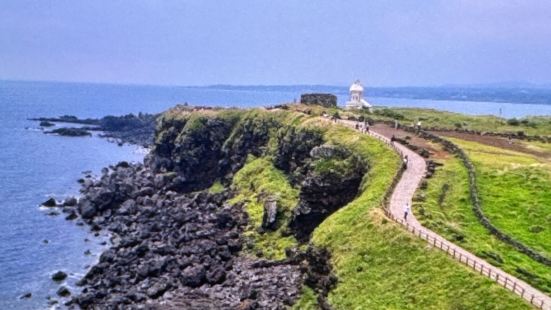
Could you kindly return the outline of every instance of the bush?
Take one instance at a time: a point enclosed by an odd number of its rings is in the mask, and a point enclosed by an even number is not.
[[[508,119],[507,122],[507,124],[512,126],[516,126],[520,125],[520,121],[517,119],[515,118],[511,118],[513,119]]]
[[[375,111],[374,114],[391,118],[398,120],[402,120],[405,119],[404,115],[387,108],[383,108],[385,109]]]

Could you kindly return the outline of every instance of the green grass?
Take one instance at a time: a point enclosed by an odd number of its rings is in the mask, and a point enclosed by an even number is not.
[[[433,126],[452,129],[459,128],[481,131],[506,132],[514,132],[523,131],[529,135],[551,135],[551,117],[530,117],[522,119],[524,121],[515,126],[508,124],[506,119],[495,116],[474,116],[450,112],[441,111],[430,109],[408,108],[389,108],[387,109],[377,108],[379,115],[375,114],[367,116],[377,119],[393,120],[393,117],[386,116],[380,111],[390,111],[402,116],[404,118],[399,122],[405,125],[412,125],[419,120],[422,122],[422,126],[429,127]]]
[[[245,236],[253,241],[253,247],[251,250],[253,254],[262,253],[262,256],[272,259],[281,259],[285,258],[285,249],[297,245],[296,239],[292,236],[286,236],[282,234],[285,230],[291,215],[292,209],[298,204],[298,189],[292,187],[287,178],[282,172],[274,167],[270,159],[265,157],[261,158],[255,158],[249,157],[244,167],[238,171],[234,177],[232,184],[232,188],[236,190],[238,194],[231,200],[231,204],[244,203],[245,209],[249,216],[249,223]],[[261,226],[263,214],[263,202],[269,197],[273,197],[277,198],[279,211],[278,220],[279,225],[277,231],[268,231],[262,234],[257,231]]]
[[[491,235],[487,229],[482,226],[474,214],[469,196],[467,171],[460,160],[453,156],[441,161],[445,166],[438,168],[433,178],[428,180],[427,190],[418,190],[416,197],[422,197],[414,203],[413,210],[422,224],[506,271],[547,292],[551,292],[551,269],[535,261]],[[520,209],[512,209],[508,200],[525,191],[531,192],[530,188],[536,185],[532,182],[518,183],[516,168],[523,170],[522,166],[534,164],[534,159],[528,155],[497,149],[474,143],[458,140],[452,141],[465,148],[478,171],[483,170],[482,175],[478,174],[478,184],[484,212],[498,227],[520,239],[523,234],[528,238],[533,234],[528,231],[532,222],[529,218],[521,219],[530,215],[531,203],[539,197],[547,197],[548,193],[532,193],[532,198],[525,197]],[[545,238],[538,240],[543,243],[536,244],[537,238],[530,245],[548,246],[550,242],[545,242]],[[531,220],[536,223],[545,221],[545,215]],[[494,200],[494,195],[501,196],[499,203]],[[513,171],[503,169],[507,167],[515,167]]]
[[[218,179],[217,181],[213,183],[213,184],[208,190],[208,192],[213,194],[220,193],[224,191],[224,187]]]
[[[296,310],[312,310],[319,309],[317,301],[317,297],[315,292],[310,288],[304,285],[301,292],[301,296],[298,301],[297,300],[291,309]]]
[[[332,262],[339,281],[336,288],[330,292],[329,301],[335,309],[517,309],[530,308],[522,300],[484,277],[476,274],[439,251],[431,249],[426,243],[405,232],[402,228],[384,218],[380,209],[384,195],[398,169],[400,162],[397,156],[384,145],[373,139],[355,134],[348,129],[335,127],[328,130],[327,135],[329,139],[351,147],[358,154],[370,163],[370,169],[361,186],[361,193],[355,200],[326,219],[314,232],[312,241],[317,245],[329,247],[332,254]]]
[[[453,141],[465,150],[475,165],[483,209],[485,214],[495,226],[527,245],[551,258],[551,165],[540,161],[532,155],[505,150],[472,142],[455,139]],[[534,231],[534,227],[540,227],[541,231]]]

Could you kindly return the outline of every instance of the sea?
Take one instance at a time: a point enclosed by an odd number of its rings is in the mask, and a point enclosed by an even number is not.
[[[179,87],[42,82],[0,81],[0,309],[49,309],[49,299],[61,300],[55,295],[61,284],[66,286],[74,293],[79,292],[76,283],[97,260],[108,239],[106,235],[94,236],[83,226],[75,225],[74,221],[66,221],[63,215],[48,215],[51,211],[39,205],[49,197],[60,199],[80,193],[77,181],[86,171],[98,175],[102,167],[124,160],[136,162],[143,160],[145,150],[136,146],[128,145],[120,146],[97,136],[87,137],[63,137],[44,134],[36,122],[27,119],[35,117],[53,117],[63,115],[73,115],[83,118],[91,118],[140,112],[151,113],[161,112],[177,104],[204,105],[228,107],[244,107],[267,106],[298,100],[300,93],[311,91],[308,87],[277,88],[273,90],[242,87],[235,89],[224,87]],[[374,97],[367,99],[375,105],[431,108],[471,114],[494,114],[509,118],[531,115],[551,115],[551,105],[485,102],[452,101],[423,99],[389,98]],[[59,269],[65,272],[70,276],[61,283],[54,283],[50,276]],[[339,102],[346,102],[346,87],[337,92]],[[19,299],[25,293],[32,293],[31,298]],[[87,249],[92,254],[86,255]]]

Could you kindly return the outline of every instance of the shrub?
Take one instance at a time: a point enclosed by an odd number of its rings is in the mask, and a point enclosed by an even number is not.
[[[391,118],[398,120],[402,120],[405,119],[404,115],[387,108],[383,108],[385,109],[375,111],[374,114]]]
[[[520,121],[517,119],[515,118],[511,118],[513,119],[508,119],[507,122],[507,124],[512,126],[516,126],[520,125]]]

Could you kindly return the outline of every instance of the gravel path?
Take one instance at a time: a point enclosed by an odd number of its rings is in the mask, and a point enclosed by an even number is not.
[[[510,291],[522,297],[538,309],[551,310],[551,298],[545,294],[521,280],[507,273],[442,237],[436,233],[422,226],[410,210],[406,221],[404,218],[404,208],[407,201],[411,207],[411,202],[417,188],[425,174],[426,168],[425,160],[421,156],[402,145],[398,143],[391,143],[390,140],[372,129],[369,134],[393,147],[402,157],[407,156],[408,160],[407,167],[390,198],[389,208],[386,213],[393,220],[400,224],[406,229],[412,233],[425,240],[430,244],[446,253],[475,271],[495,281]],[[351,121],[339,121],[344,125],[354,127],[356,123]]]

